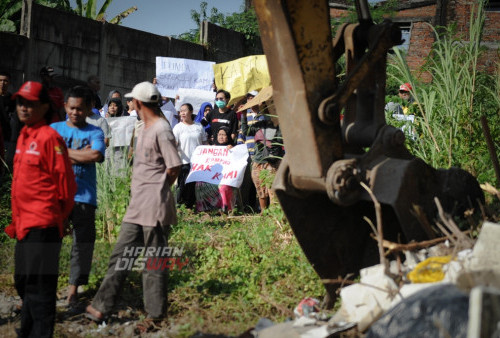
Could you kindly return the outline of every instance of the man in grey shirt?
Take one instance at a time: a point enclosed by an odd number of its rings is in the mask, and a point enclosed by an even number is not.
[[[134,160],[130,204],[124,217],[119,236],[112,253],[108,267],[107,273],[92,303],[86,309],[88,318],[100,322],[112,309],[120,292],[123,283],[131,267],[124,267],[118,263],[123,258],[137,258],[142,253],[146,261],[163,259],[159,253],[163,252],[162,248],[167,248],[167,243],[170,226],[177,223],[177,218],[173,195],[170,189],[177,177],[182,163],[178,155],[175,139],[169,124],[162,116],[158,106],[161,99],[161,95],[155,86],[148,82],[142,82],[134,87],[132,92],[124,97],[132,97],[137,111],[144,123],[144,128],[138,139]],[[166,273],[163,269],[154,269],[147,263],[143,273],[143,285],[144,305],[150,319],[160,319],[165,315],[167,302]]]

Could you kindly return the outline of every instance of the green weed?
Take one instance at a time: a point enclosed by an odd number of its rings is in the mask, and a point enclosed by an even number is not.
[[[102,163],[97,165],[97,192],[98,208],[96,211],[96,223],[97,239],[110,242],[114,242],[118,235],[121,223],[130,199],[131,167],[125,155],[120,164],[108,158]],[[111,148],[110,154],[113,159],[113,152]]]
[[[388,68],[388,75],[400,83],[409,82],[413,85],[412,95],[415,99],[415,103],[411,109],[416,115],[414,124],[418,137],[408,140],[408,146],[413,153],[435,167],[447,167],[456,166],[468,170],[482,182],[490,180],[494,175],[493,170],[480,124],[480,116],[487,115],[495,144],[499,142],[500,102],[498,98],[499,85],[498,74],[492,75],[479,71],[478,62],[482,52],[480,44],[484,22],[484,5],[481,0],[472,10],[470,16],[470,35],[466,37],[460,36],[453,26],[433,30],[437,38],[425,65],[419,72],[429,72],[432,76],[432,83],[421,83],[410,70],[402,53],[397,48]]]
[[[281,321],[292,315],[293,307],[305,296],[321,297],[324,293],[323,287],[301,250],[282,214],[275,209],[271,209],[267,216],[252,216],[235,219],[222,217],[215,225],[203,215],[196,215],[187,210],[180,215],[180,223],[172,230],[171,242],[183,242],[196,249],[190,255],[189,268],[185,271],[171,275],[169,286],[170,314],[179,324],[185,324],[182,328],[186,335],[198,331],[227,334],[238,334],[250,327],[261,317],[267,317],[276,321]]]

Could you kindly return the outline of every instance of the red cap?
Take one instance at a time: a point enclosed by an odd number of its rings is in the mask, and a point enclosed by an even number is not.
[[[411,87],[410,83],[404,83],[406,84],[402,84],[399,88],[400,91],[405,91],[410,92],[412,89],[412,85]]]
[[[13,99],[17,97],[18,96],[20,96],[30,101],[39,101],[41,97],[40,97],[42,92],[43,86],[41,83],[33,81],[26,81],[20,88],[12,97]]]

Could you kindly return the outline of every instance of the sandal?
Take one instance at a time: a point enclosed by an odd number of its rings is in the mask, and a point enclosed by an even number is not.
[[[90,305],[88,305],[86,309],[85,315],[86,317],[87,318],[97,323],[100,323],[104,321],[105,317],[99,311],[95,309]],[[95,312],[100,314],[100,316],[91,313],[91,312]],[[90,312],[89,310],[89,308],[91,308]]]

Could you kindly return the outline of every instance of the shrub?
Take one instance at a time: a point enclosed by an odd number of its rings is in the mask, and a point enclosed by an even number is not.
[[[480,116],[487,115],[497,144],[499,140],[498,128],[500,117],[498,113],[500,106],[498,96],[498,75],[494,76],[479,71],[478,60],[482,51],[480,44],[484,20],[483,1],[471,11],[470,34],[465,42],[463,36],[458,35],[454,27],[435,29],[436,41],[421,71],[428,71],[432,76],[432,82],[427,84],[418,81],[410,70],[401,52],[397,49],[388,66],[388,75],[402,83],[409,82],[413,85],[412,95],[415,100],[416,121],[415,126],[418,136],[415,140],[408,139],[410,151],[433,166],[447,168],[455,166],[468,170],[482,182],[492,178],[494,173],[480,124]],[[496,83],[497,88],[491,88]]]

